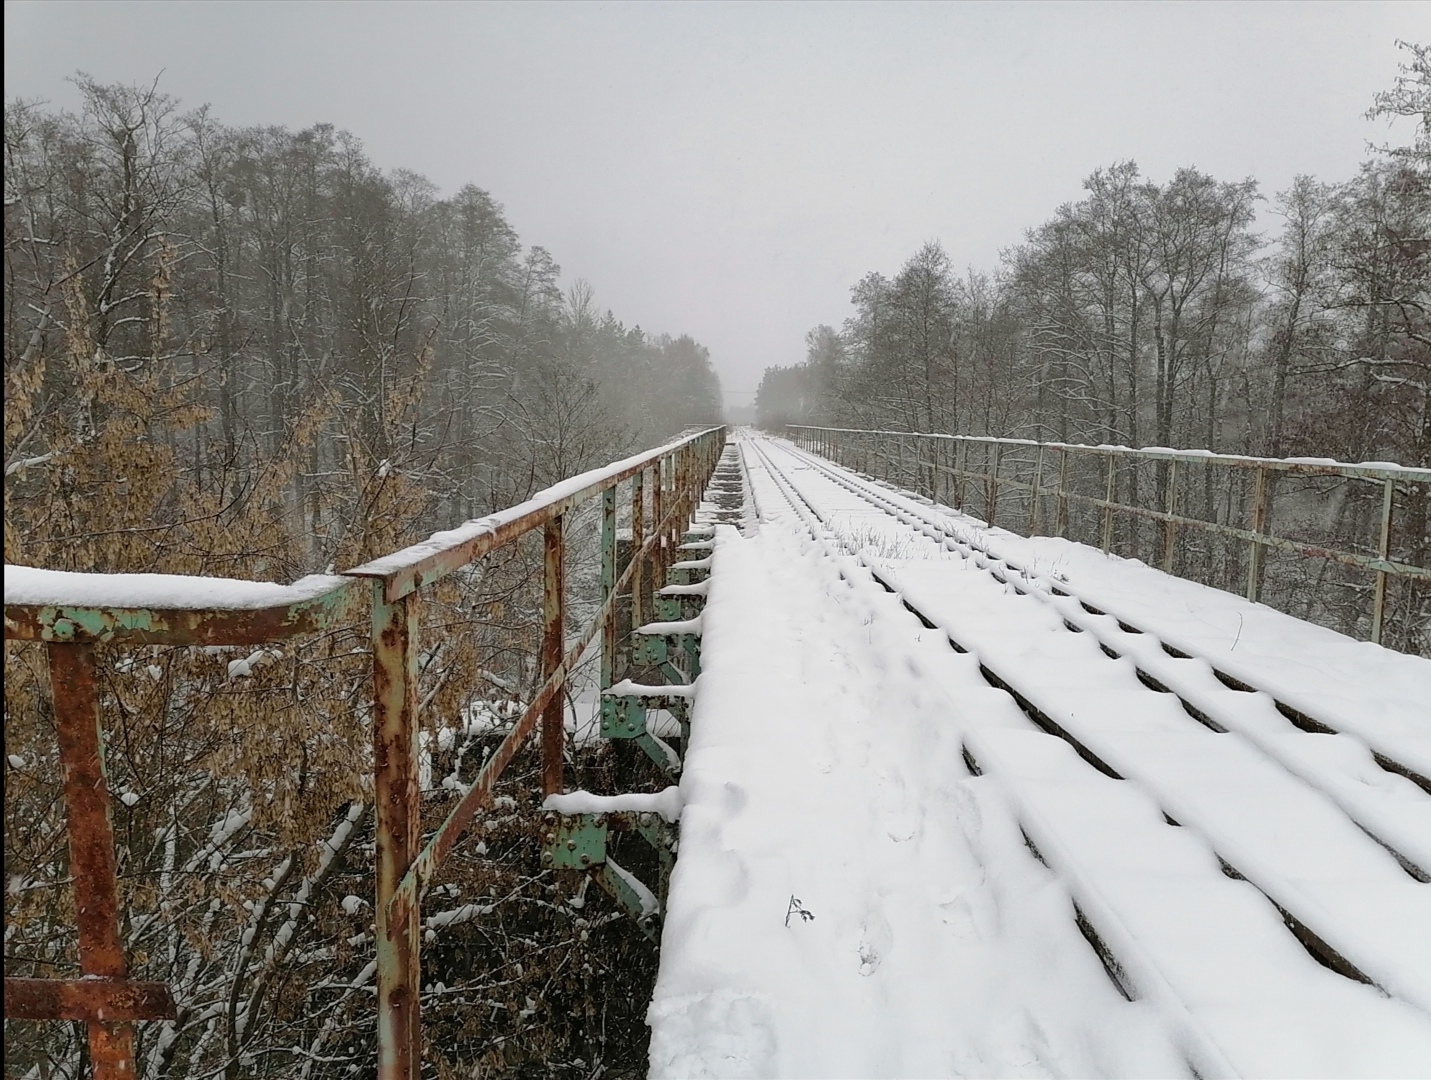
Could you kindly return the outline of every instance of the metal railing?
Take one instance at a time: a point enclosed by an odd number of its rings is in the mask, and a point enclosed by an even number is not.
[[[1045,532],[1098,544],[1106,553],[1121,547],[1133,555],[1153,549],[1152,562],[1164,570],[1225,587],[1242,578],[1248,600],[1265,600],[1269,558],[1275,554],[1349,567],[1370,576],[1371,612],[1340,620],[1375,643],[1382,643],[1388,621],[1390,582],[1405,584],[1406,638],[1411,638],[1418,594],[1431,597],[1431,540],[1428,536],[1428,495],[1431,491],[1431,470],[1384,463],[1347,464],[1323,459],[1271,459],[1186,450],[1079,444],[993,437],[791,425],[787,434],[800,446],[853,469],[908,488],[963,511],[979,510],[985,522],[1032,535]],[[1199,534],[1224,540],[1231,546],[1219,555],[1206,546],[1192,559],[1185,537]],[[1189,512],[1189,504],[1202,508],[1202,517]]]
[[[267,643],[313,634],[370,616],[373,677],[378,1076],[384,1080],[410,1080],[420,1074],[419,921],[422,892],[477,811],[491,804],[494,783],[540,721],[543,795],[563,791],[564,691],[575,666],[599,636],[602,688],[610,686],[617,640],[617,596],[630,592],[633,626],[640,624],[644,592],[673,561],[685,523],[694,511],[725,445],[725,428],[711,428],[645,454],[566,480],[517,506],[323,580],[279,603],[243,603],[245,586],[256,598],[277,587],[232,582],[240,602],[220,609],[113,603],[110,575],[69,575],[53,597],[13,597],[10,576],[6,581],[5,638],[45,643],[61,759],[82,979],[73,980],[5,979],[5,1014],[8,1019],[86,1020],[93,1073],[104,1080],[134,1076],[132,1021],[175,1018],[175,1003],[167,985],[127,979],[96,667],[96,644],[209,646]],[[421,588],[539,529],[544,533],[543,610],[540,688],[459,801],[423,844],[419,780],[418,617]],[[567,515],[599,496],[601,503],[601,607],[568,647],[563,530]],[[625,484],[630,502],[631,558],[617,576],[618,487]]]

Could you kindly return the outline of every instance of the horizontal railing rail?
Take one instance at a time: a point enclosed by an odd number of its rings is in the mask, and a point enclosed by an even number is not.
[[[289,586],[187,576],[78,574],[6,566],[5,638],[45,643],[60,751],[82,979],[71,980],[5,979],[5,1016],[12,1019],[87,1020],[90,1058],[96,1078],[133,1077],[133,1020],[174,1018],[176,1005],[167,986],[127,978],[95,651],[97,645],[248,645],[304,637],[367,618],[371,622],[378,1043],[378,1076],[384,1080],[411,1080],[421,1073],[419,911],[423,890],[478,809],[491,804],[494,783],[528,737],[541,725],[541,783],[544,796],[563,792],[564,695],[574,670],[593,643],[601,639],[601,688],[610,687],[617,640],[617,596],[630,593],[633,626],[640,625],[644,592],[674,560],[680,537],[725,447],[725,428],[716,426],[548,488],[526,502],[336,575],[311,576]],[[419,777],[419,603],[422,588],[540,529],[544,537],[540,687],[459,801],[423,845]],[[600,498],[601,604],[594,615],[568,645],[564,524],[570,513]],[[617,575],[618,488],[625,484],[630,502],[630,559]]]
[[[956,509],[967,510],[970,482],[982,497],[983,518],[995,525],[1004,491],[1022,492],[1027,515],[1016,524],[1031,535],[1049,527],[1058,536],[1068,535],[1071,505],[1096,512],[1098,541],[1105,552],[1113,548],[1117,514],[1161,525],[1159,565],[1174,573],[1180,536],[1189,529],[1247,544],[1245,596],[1252,601],[1262,600],[1268,551],[1354,567],[1371,573],[1372,608],[1366,637],[1380,644],[1385,632],[1389,580],[1423,583],[1431,579],[1428,566],[1427,507],[1431,470],[1386,462],[1347,463],[1315,458],[1277,459],[1158,447],[1140,448],[954,434],[792,425],[786,432],[801,447],[880,478],[912,486],[938,501],[949,500]],[[1273,534],[1277,483],[1288,477],[1322,478],[1379,485],[1379,521],[1373,545],[1360,551],[1341,545]],[[1224,519],[1194,516],[1181,508],[1192,469],[1223,469],[1248,478],[1241,499],[1242,523],[1232,522],[1230,489],[1204,502],[1222,509]],[[1145,463],[1154,466],[1151,506],[1117,497],[1122,490],[1140,491],[1136,469]],[[1395,557],[1392,548],[1393,521],[1399,493],[1401,502],[1407,557]],[[1095,463],[1099,490],[1078,490],[1072,474],[1080,464]],[[1052,521],[1045,521],[1046,500],[1054,502]]]

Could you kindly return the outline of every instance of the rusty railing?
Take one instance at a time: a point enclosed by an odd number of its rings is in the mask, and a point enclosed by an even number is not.
[[[1105,551],[1154,549],[1150,561],[1171,573],[1199,577],[1179,540],[1200,533],[1232,543],[1233,551],[1207,583],[1225,587],[1245,573],[1245,594],[1252,602],[1265,599],[1268,559],[1272,553],[1344,566],[1371,575],[1369,619],[1363,607],[1347,628],[1381,644],[1387,624],[1389,582],[1405,583],[1409,595],[1431,595],[1431,540],[1428,536],[1428,496],[1431,492],[1431,470],[1381,462],[1349,464],[1319,459],[1272,459],[1184,450],[1045,442],[1022,439],[791,425],[787,434],[801,447],[856,470],[905,487],[963,511],[979,510],[984,521],[1029,534],[1045,532],[1098,544]],[[1404,605],[1408,640],[1418,613],[1409,602]],[[1199,503],[1204,514],[1196,517],[1186,507]],[[1203,550],[1202,570],[1212,561],[1209,551]],[[1276,535],[1274,520],[1290,535]],[[1246,551],[1243,567],[1236,548]]]
[[[15,589],[6,575],[5,638],[46,643],[63,778],[78,938],[79,980],[5,979],[5,1016],[10,1019],[86,1021],[93,1074],[103,1080],[134,1076],[132,1021],[175,1018],[175,1002],[166,984],[129,980],[120,933],[119,897],[95,653],[96,644],[208,646],[268,643],[308,635],[371,615],[376,864],[375,869],[379,1078],[409,1080],[420,1075],[419,920],[423,891],[478,809],[491,805],[493,784],[540,721],[543,794],[559,794],[563,789],[564,693],[569,675],[595,640],[601,638],[603,688],[610,686],[618,594],[630,591],[637,625],[643,591],[666,570],[724,447],[725,428],[711,428],[647,453],[568,479],[519,505],[337,575],[311,578],[289,587],[228,581],[233,602],[222,608],[176,608],[166,591],[147,602],[142,584],[124,596],[111,575],[54,575]],[[540,689],[459,801],[423,844],[419,782],[418,613],[421,588],[541,528],[545,536]],[[567,515],[598,496],[601,501],[602,605],[570,647],[565,623],[563,526]],[[627,484],[631,517],[631,558],[619,578],[616,573],[618,487]]]

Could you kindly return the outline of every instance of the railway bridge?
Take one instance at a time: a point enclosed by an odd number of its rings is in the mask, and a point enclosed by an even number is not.
[[[395,1080],[421,1073],[422,906],[426,890],[525,742],[541,743],[544,873],[588,876],[660,942],[660,969],[649,1011],[651,1076],[1424,1076],[1431,1072],[1431,666],[1425,655],[1427,470],[903,433],[794,428],[783,438],[715,428],[562,483],[526,503],[348,571],[285,585],[6,568],[6,638],[46,642],[66,786],[82,977],[64,981],[6,979],[6,1017],[86,1020],[96,1075],[130,1076],[133,1024],[175,1015],[170,988],[127,976],[94,672],[96,646],[249,644],[299,637],[357,617],[371,619],[378,1075]],[[516,721],[441,822],[421,821],[420,593],[535,531],[544,548],[541,677]],[[601,738],[637,746],[670,781],[643,791],[573,790],[566,768],[569,687],[589,651],[598,671],[591,718]],[[589,507],[600,552],[595,616],[576,626],[563,529]],[[1370,508],[1350,542],[1315,534],[1327,501]],[[623,834],[650,847],[644,874],[617,861]]]

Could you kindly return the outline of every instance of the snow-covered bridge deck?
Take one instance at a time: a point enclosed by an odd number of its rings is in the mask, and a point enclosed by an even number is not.
[[[684,806],[651,1016],[653,1076],[1431,1076],[1431,662],[1360,643],[1232,596],[1061,539],[1019,537],[873,482],[777,440],[739,442],[750,500],[745,529],[717,525],[698,679],[681,790]]]

